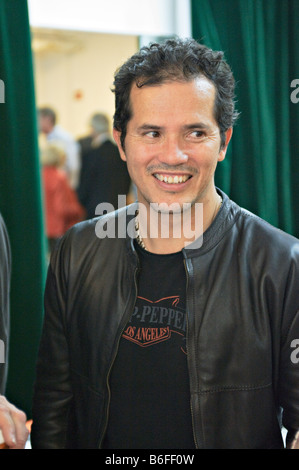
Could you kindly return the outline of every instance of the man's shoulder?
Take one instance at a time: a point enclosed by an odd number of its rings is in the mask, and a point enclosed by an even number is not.
[[[270,250],[274,249],[278,250],[287,251],[294,247],[294,251],[298,250],[299,244],[299,239],[295,236],[275,226],[260,216],[241,206],[222,191],[220,191],[223,201],[222,210],[220,210],[212,233],[213,239],[219,240],[228,234],[237,243],[242,243],[242,246],[246,245],[251,250],[254,246],[258,249]]]
[[[250,225],[261,232],[269,236],[272,236],[276,238],[280,238],[291,243],[299,243],[299,239],[293,235],[275,226],[263,218],[257,215],[242,207],[240,209],[240,220],[242,220],[249,225]]]
[[[125,242],[125,241],[131,233],[129,229],[132,224],[130,221],[133,217],[133,208],[134,204],[123,207],[119,209],[97,217],[78,223],[69,229],[65,235],[61,239],[57,246],[58,249],[70,249],[74,248],[76,250],[82,249],[85,251],[92,249],[104,248],[112,247]]]
[[[293,235],[273,225],[264,219],[244,208],[240,208],[239,217],[237,223],[241,231],[244,238],[249,240],[258,247],[271,251],[276,251],[277,253],[294,254],[299,258],[299,239]]]
[[[134,259],[134,251],[132,248],[131,238],[128,234],[128,223],[127,206],[116,211],[85,221],[79,223],[70,228],[57,244],[51,254],[50,267],[59,276],[63,275],[75,277],[80,275],[88,269],[96,268],[98,270],[109,268],[110,269],[116,269],[122,259]]]

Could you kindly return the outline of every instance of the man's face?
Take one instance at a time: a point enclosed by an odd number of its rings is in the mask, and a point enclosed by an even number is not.
[[[133,85],[130,97],[132,113],[132,117],[128,123],[125,141],[125,151],[120,145],[120,132],[114,130],[114,137],[118,145],[122,159],[126,161],[130,175],[136,185],[139,202],[147,206],[151,203],[165,203],[169,205],[179,202],[181,209],[183,203],[209,202],[214,194],[214,173],[218,162],[224,159],[227,145],[231,135],[231,129],[227,133],[226,147],[220,150],[220,132],[213,114],[215,95],[214,85],[204,77],[200,77],[188,82],[167,82],[161,85],[138,87]]]
[[[43,133],[47,134],[51,132],[54,126],[52,120],[49,116],[40,114],[39,117],[39,131]]]

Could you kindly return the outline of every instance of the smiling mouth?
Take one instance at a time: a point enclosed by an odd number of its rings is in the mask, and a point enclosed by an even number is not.
[[[170,184],[179,184],[184,183],[193,176],[189,175],[165,175],[157,173],[155,173],[154,176],[157,179],[162,182],[164,182]]]

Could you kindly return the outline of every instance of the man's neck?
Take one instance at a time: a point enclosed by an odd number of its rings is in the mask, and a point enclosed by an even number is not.
[[[137,217],[137,241],[148,251],[158,254],[166,254],[178,252],[194,241],[199,241],[204,233],[213,222],[221,206],[222,199],[216,191],[212,199],[204,203],[200,203],[186,209],[179,213],[174,214],[165,212],[155,212],[153,208],[148,209],[143,205],[139,205],[139,213]]]

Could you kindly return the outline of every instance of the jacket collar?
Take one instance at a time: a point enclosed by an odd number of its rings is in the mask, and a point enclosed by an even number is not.
[[[216,187],[218,193],[221,195],[223,201],[220,210],[212,223],[204,233],[201,240],[197,240],[186,247],[182,251],[185,258],[191,258],[195,256],[199,256],[207,252],[213,248],[218,244],[225,234],[235,223],[241,212],[241,208],[230,199],[223,191]],[[132,224],[132,220],[135,216],[135,212],[138,207],[138,203],[136,202],[126,207],[127,213],[127,222]],[[127,246],[132,253],[136,254],[134,244],[134,240],[129,232],[127,235]]]
[[[226,232],[234,225],[241,212],[241,208],[230,199],[223,191],[216,187],[218,193],[221,195],[223,201],[220,209],[213,222],[203,234],[201,244],[196,241],[187,246],[189,247],[183,249],[184,258],[190,258],[201,255],[209,251],[217,245],[223,237]]]

